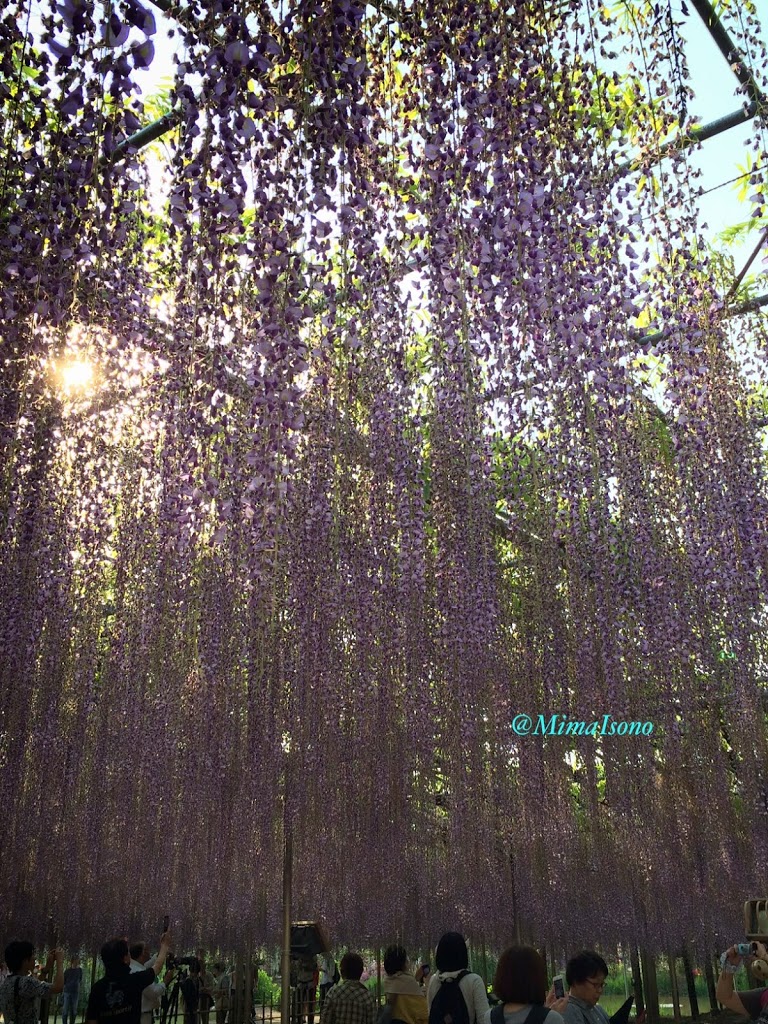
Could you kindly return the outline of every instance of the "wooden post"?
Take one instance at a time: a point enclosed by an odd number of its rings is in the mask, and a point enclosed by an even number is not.
[[[695,985],[695,978],[693,972],[689,950],[684,950],[682,956],[689,999],[691,1019],[696,1020],[700,1016],[699,1012],[697,995]]]
[[[549,955],[549,967],[550,977],[553,978],[558,974],[556,959],[554,949],[550,946]]]
[[[639,1016],[645,1009],[644,991],[637,948],[634,944],[630,946],[630,960],[633,990],[635,998],[635,1006],[636,1012]]]
[[[676,1024],[680,1024],[681,1020],[680,999],[678,982],[676,970],[676,957],[669,953],[667,957],[668,962],[671,992],[673,1003],[673,1014]]]
[[[290,974],[291,944],[291,906],[292,884],[292,837],[286,815],[285,824],[284,858],[283,873],[283,936],[281,966],[281,1018],[282,1024],[287,1024],[290,1019],[291,997]],[[246,1023],[251,1019],[247,1017]]]
[[[515,941],[516,945],[522,945],[521,928],[517,906],[515,875],[515,868],[514,853],[510,852],[509,858],[510,862],[511,880],[512,914],[514,923]]]
[[[381,1005],[381,1001],[382,981],[381,976],[382,972],[381,949],[377,947],[376,957],[377,977],[376,997],[377,1001],[377,1005]]]
[[[246,994],[245,1003],[246,1011],[245,1024],[250,1024],[253,1017],[253,992],[255,985],[255,981],[258,981],[258,967],[255,980],[253,974],[253,947],[249,945],[246,964]]]
[[[97,962],[97,956],[98,955],[94,954],[91,965],[90,978],[90,985],[89,994],[95,983],[96,976]],[[83,1012],[83,1020],[85,1017],[85,1009]]]
[[[704,960],[704,971],[706,980],[711,1013],[716,1014],[720,1011],[716,996],[716,987],[715,976],[711,956],[707,955]]]
[[[486,991],[489,983],[488,980],[487,951],[485,941],[483,938],[481,950],[482,950],[482,975]]]
[[[657,980],[655,958],[642,950],[640,954],[646,999],[646,1013],[649,1024],[659,1024],[660,1012]]]

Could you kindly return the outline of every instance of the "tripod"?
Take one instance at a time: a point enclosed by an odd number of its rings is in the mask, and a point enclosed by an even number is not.
[[[172,983],[170,993],[163,998],[161,1006],[161,1024],[167,1024],[168,1020],[175,1024],[178,1014],[178,1010],[180,986],[180,977],[177,976]]]

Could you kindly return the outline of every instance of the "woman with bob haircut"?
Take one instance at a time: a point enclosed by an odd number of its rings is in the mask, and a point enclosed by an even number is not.
[[[489,1006],[485,985],[482,978],[478,975],[469,971],[469,961],[466,943],[462,935],[456,932],[447,932],[440,938],[435,951],[435,961],[436,971],[430,978],[427,994],[427,1002],[430,1009],[437,994],[443,984],[452,984],[457,982],[467,1008],[469,1024],[480,1024],[487,1015]]]
[[[407,973],[407,952],[401,945],[390,945],[385,952],[383,964],[385,973],[383,987],[388,1007],[390,1008],[392,1021],[399,1021],[405,1024],[427,1024],[428,1019],[427,1006],[424,992],[415,976]]]
[[[546,1020],[546,1024],[564,1024],[563,1018],[559,1012],[545,1005],[547,994],[547,976],[545,960],[535,948],[526,946],[512,946],[505,950],[499,959],[494,979],[493,990],[501,1002],[486,1015],[483,1024],[542,1024]]]

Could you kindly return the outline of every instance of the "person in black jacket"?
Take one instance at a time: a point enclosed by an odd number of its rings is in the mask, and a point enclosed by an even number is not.
[[[100,953],[106,975],[94,984],[89,997],[86,1015],[86,1024],[140,1024],[141,1015],[142,993],[147,986],[154,983],[157,974],[161,971],[170,948],[170,932],[165,932],[161,938],[160,948],[154,966],[132,973],[130,966],[131,958],[127,940],[123,938],[113,939],[103,945]]]

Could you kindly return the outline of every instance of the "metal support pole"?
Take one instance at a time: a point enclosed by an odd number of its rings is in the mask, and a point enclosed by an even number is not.
[[[660,145],[654,154],[629,159],[617,167],[617,178],[636,171],[645,171],[669,155],[691,147],[731,129],[745,124],[755,117],[759,106],[752,100],[748,105],[704,125],[691,128],[681,133],[674,139]]]
[[[106,160],[107,163],[113,164],[120,161],[130,152],[136,152],[157,139],[178,125],[180,121],[180,115],[174,111],[165,115],[141,129],[133,135],[118,144]]]
[[[693,6],[701,18],[711,36],[741,84],[744,85],[751,99],[758,101],[761,97],[761,93],[752,75],[741,61],[741,54],[727,32],[709,0],[691,0]]]

